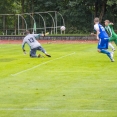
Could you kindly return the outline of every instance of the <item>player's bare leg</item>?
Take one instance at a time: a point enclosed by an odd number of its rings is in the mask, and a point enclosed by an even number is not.
[[[115,49],[113,45],[111,45],[113,44],[109,42],[109,46],[111,47],[113,52],[115,51]]]

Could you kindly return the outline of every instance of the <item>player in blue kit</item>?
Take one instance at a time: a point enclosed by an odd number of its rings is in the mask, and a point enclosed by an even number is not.
[[[97,49],[98,47],[98,52],[105,54],[110,58],[111,62],[114,62],[113,56],[113,52],[110,52],[106,49],[108,49],[109,37],[105,30],[105,29],[99,22],[99,18],[96,17],[94,20],[95,26],[94,24],[94,28],[96,31],[96,36],[99,41],[98,40],[98,45]]]

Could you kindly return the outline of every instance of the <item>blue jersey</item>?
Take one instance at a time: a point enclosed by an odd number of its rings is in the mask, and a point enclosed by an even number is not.
[[[105,30],[105,28],[100,24],[98,24],[99,28],[99,30],[100,34],[98,35],[100,39],[109,39],[109,37]]]
[[[108,45],[109,37],[105,30],[105,28],[100,24],[98,24],[99,30],[100,34],[99,32],[98,38],[99,36],[98,49],[108,49]]]

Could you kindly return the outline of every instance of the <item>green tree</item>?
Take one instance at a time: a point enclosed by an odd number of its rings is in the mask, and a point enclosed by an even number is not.
[[[60,12],[63,16],[65,20],[65,23],[67,28],[67,32],[70,33],[79,33],[88,32],[92,30],[93,26],[93,21],[94,17],[99,17],[101,22],[102,21],[105,19],[109,19],[115,23],[115,27],[117,25],[116,21],[117,17],[117,0],[77,0],[1,0],[0,3],[1,4],[0,9],[0,13],[2,14],[6,14],[10,13],[15,14],[20,13],[18,14],[29,13],[39,12],[50,11],[56,11]],[[0,22],[3,20],[4,21],[9,20],[8,25],[13,24],[14,20],[13,22],[14,19],[9,17],[10,18],[6,17],[3,16],[1,21]],[[45,17],[47,26],[50,26],[51,24],[51,20],[52,20],[50,16],[42,15]],[[31,18],[29,17],[26,18],[29,26],[34,24]],[[34,16],[36,20],[37,24],[39,24],[39,16]],[[22,28],[24,28],[24,20],[22,20]],[[58,24],[61,24],[61,20],[58,20]],[[31,22],[33,23],[30,23]]]

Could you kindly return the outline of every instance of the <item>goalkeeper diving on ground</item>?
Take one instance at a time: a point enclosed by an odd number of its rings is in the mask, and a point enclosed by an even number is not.
[[[39,54],[40,55],[36,55],[36,51],[38,50],[44,53],[46,56],[51,57],[51,55],[49,55],[37,40],[38,37],[39,39],[39,36],[44,36],[49,34],[50,33],[40,34],[30,34],[30,32],[28,29],[25,33],[26,35],[23,40],[22,47],[23,52],[26,54],[25,46],[26,42],[30,47],[30,57],[34,58],[38,58],[43,57]]]

